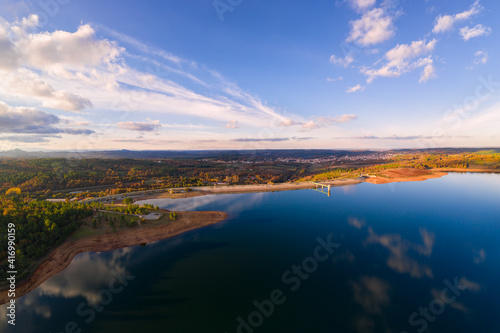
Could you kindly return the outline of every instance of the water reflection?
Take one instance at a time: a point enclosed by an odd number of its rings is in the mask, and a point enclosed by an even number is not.
[[[387,282],[379,278],[375,277],[363,276],[356,282],[350,282],[354,295],[354,300],[361,305],[366,312],[373,314],[378,314],[382,313],[384,307],[388,306],[390,303],[389,292],[391,288]]]
[[[98,291],[103,287],[107,287],[108,283],[120,275],[126,274],[126,270],[123,263],[127,260],[134,251],[134,247],[130,247],[111,252],[111,256],[108,258],[94,252],[80,254],[76,256],[71,265],[61,274],[55,276],[43,283],[36,291],[34,297],[43,296],[70,298],[82,297],[90,303],[97,303],[99,299]],[[92,262],[91,268],[87,263]]]
[[[478,264],[484,263],[486,259],[486,255],[485,250],[481,248],[482,249],[477,250],[473,250],[474,256],[474,263],[480,265]]]
[[[499,296],[500,260],[498,242],[500,235],[499,217],[500,178],[480,175],[472,181],[468,178],[447,177],[419,183],[396,184],[392,192],[388,186],[359,185],[348,188],[332,188],[331,198],[309,190],[272,193],[214,195],[183,199],[160,199],[154,204],[172,210],[225,210],[232,217],[229,222],[193,231],[167,240],[127,249],[98,254],[92,253],[82,254],[65,270],[19,300],[18,315],[20,326],[7,332],[62,332],[68,320],[77,320],[83,332],[236,332],[237,317],[257,310],[252,301],[269,299],[269,292],[280,287],[283,272],[310,255],[318,236],[333,234],[342,245],[332,257],[333,263],[323,265],[281,306],[254,332],[402,332],[417,332],[419,328],[409,323],[409,317],[422,307],[436,310],[444,289],[451,290],[445,280],[464,288],[453,301],[445,302],[446,311],[435,320],[426,323],[431,332],[500,332],[496,311],[500,306]],[[114,276],[112,271],[136,273],[137,278],[89,324],[75,312],[79,304],[94,304],[100,301]],[[0,331],[6,331],[5,307],[1,307]]]
[[[136,248],[130,247],[109,252],[105,255],[93,252],[83,253],[75,256],[71,264],[62,272],[50,278],[38,287],[26,295],[16,300],[16,317],[23,319],[16,321],[15,331],[22,332],[36,332],[40,321],[52,318],[55,313],[51,299],[72,299],[94,305],[102,301],[102,290],[114,287],[118,290],[114,284],[128,274],[125,265]],[[13,328],[6,320],[7,305],[0,306],[0,327],[2,332]]]
[[[146,203],[160,206],[162,208],[175,211],[190,211],[215,210],[219,207],[226,212],[236,214],[256,206],[266,200],[273,193],[266,192],[261,193],[254,193],[250,195],[246,194],[227,194],[205,195],[181,199],[152,199],[136,202],[139,204],[144,204]]]
[[[366,240],[366,244],[378,244],[386,248],[390,251],[390,255],[387,261],[387,265],[394,270],[403,274],[408,274],[415,278],[421,278],[425,276],[429,278],[433,278],[433,273],[431,267],[425,264],[421,264],[416,260],[410,257],[409,252],[412,250],[420,255],[429,257],[432,253],[435,242],[435,234],[429,232],[425,229],[420,229],[420,234],[423,244],[416,244],[402,238],[401,234],[395,234],[377,235],[370,226],[368,229],[369,236]]]

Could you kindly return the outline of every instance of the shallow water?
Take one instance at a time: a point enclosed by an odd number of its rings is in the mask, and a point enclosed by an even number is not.
[[[164,241],[102,253],[86,253],[76,256],[69,267],[17,301],[16,328],[6,324],[5,306],[1,306],[0,331],[5,332],[135,332],[435,332],[500,332],[500,222],[500,175],[474,174],[451,174],[446,177],[419,182],[381,185],[364,184],[333,188],[330,196],[311,190],[265,193],[217,195],[175,200],[165,199],[148,201],[164,208],[175,210],[223,210],[231,217],[219,224],[192,231]]]

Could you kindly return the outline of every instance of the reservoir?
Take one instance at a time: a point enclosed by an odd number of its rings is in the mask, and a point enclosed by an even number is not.
[[[16,301],[16,326],[7,325],[6,305],[0,307],[0,332],[134,332],[244,332],[473,332],[492,333],[500,331],[500,174],[451,174],[444,177],[425,181],[375,185],[366,183],[332,188],[330,196],[313,190],[219,195],[212,195],[183,199],[156,199],[147,202],[170,210],[225,211],[230,217],[221,223],[188,232],[166,240],[102,253],[83,253],[75,257],[69,267]]]

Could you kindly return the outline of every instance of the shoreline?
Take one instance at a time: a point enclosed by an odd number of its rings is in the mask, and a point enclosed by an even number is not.
[[[49,253],[29,276],[21,281],[16,287],[16,298],[23,296],[39,286],[49,278],[65,269],[77,254],[85,252],[103,252],[161,240],[176,236],[185,232],[221,222],[228,217],[227,213],[207,211],[208,212],[180,212],[177,220],[158,225],[147,225],[84,238],[76,240],[69,238]],[[386,184],[398,182],[412,182],[443,177],[451,173],[482,173],[499,174],[500,170],[492,169],[470,169],[448,168],[422,170],[424,169],[399,168],[397,169],[390,169],[377,173],[377,176],[361,177],[341,180],[319,181],[317,182],[334,187],[354,185],[363,183],[380,184]],[[309,180],[303,182],[291,183],[248,185],[214,186],[192,187],[189,192],[171,194],[167,193],[161,193],[134,197],[135,202],[158,199],[169,198],[173,199],[193,197],[207,195],[268,192],[313,189],[317,186]],[[0,294],[0,306],[8,302],[7,289],[1,289]],[[166,212],[170,211],[159,209]]]
[[[390,169],[379,172],[377,177],[362,177],[340,180],[319,181],[317,182],[325,185],[329,185],[333,187],[355,185],[362,183],[381,184],[386,184],[398,182],[412,182],[438,178],[448,175],[448,173],[486,173],[499,174],[500,170],[492,169],[473,169],[443,168],[426,170],[407,168],[400,168],[396,169]],[[135,197],[135,202],[139,202],[158,199],[173,199],[194,197],[213,194],[259,193],[260,192],[271,192],[286,191],[308,189],[313,189],[317,186],[310,181],[304,181],[293,183],[265,184],[247,185],[211,186],[191,187],[189,192],[170,194],[166,192]],[[397,171],[393,177],[389,176],[384,177],[384,172]],[[407,174],[409,170],[418,170],[418,172]]]
[[[16,299],[25,295],[40,285],[51,277],[64,270],[72,261],[76,255],[85,252],[104,252],[127,247],[153,242],[170,238],[189,231],[218,223],[226,219],[229,215],[223,212],[206,211],[204,212],[178,212],[178,219],[159,225],[150,226],[146,225],[85,238],[74,240],[70,238],[54,249],[41,262],[32,274],[25,279],[20,281],[16,286]],[[0,305],[9,302],[8,289],[0,290]]]
[[[226,194],[249,193],[274,192],[296,190],[313,189],[317,186],[311,182],[305,181],[305,182],[272,184],[240,185],[219,186],[219,187],[212,186],[190,187],[190,191],[188,192],[172,194],[166,193],[161,193],[135,197],[134,203],[149,200],[169,198],[172,199],[187,198],[213,194]],[[351,179],[324,181],[320,183],[334,187],[360,184],[365,180],[361,177]]]

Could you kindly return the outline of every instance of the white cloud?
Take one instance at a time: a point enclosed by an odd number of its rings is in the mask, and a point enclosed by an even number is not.
[[[437,41],[434,39],[428,42],[423,40],[415,41],[410,44],[401,44],[388,51],[385,56],[387,62],[380,68],[363,68],[361,72],[368,76],[367,82],[370,83],[377,77],[398,77],[417,68],[424,68],[424,72],[421,77],[420,82],[424,82],[435,76],[435,70],[433,64],[432,66],[433,61],[431,57],[421,57],[430,54],[434,49]]]
[[[360,91],[364,91],[365,87],[364,87],[359,84],[358,85],[351,87],[350,87],[345,91],[348,93],[352,93]]]
[[[84,135],[88,135],[94,133],[93,131],[84,129],[77,129],[61,128],[54,126],[62,122],[58,116],[44,112],[34,108],[20,107],[12,107],[1,101],[0,102],[0,133],[25,134],[41,134],[46,135],[61,134]]]
[[[336,78],[332,78],[328,77],[327,80],[327,82],[331,82],[342,81],[343,79],[343,77],[341,76]]]
[[[344,114],[344,115],[336,117],[333,118],[333,121],[337,123],[346,123],[357,119],[357,116],[353,114]]]
[[[275,136],[292,137],[307,128],[315,125],[299,116],[284,112],[278,107],[269,105],[257,96],[244,91],[235,83],[225,78],[217,72],[166,52],[153,48],[122,35],[110,34],[127,44],[126,52],[117,42],[98,36],[91,25],[83,24],[73,32],[59,31],[43,32],[36,25],[36,21],[33,17],[24,21],[10,23],[0,19],[0,95],[4,98],[35,107],[41,107],[72,111],[94,110],[78,113],[78,122],[74,121],[70,124],[64,119],[46,129],[46,134],[89,134],[88,130],[80,130],[78,124],[92,124],[93,128],[100,133],[98,147],[93,140],[60,142],[59,147],[75,148],[80,147],[104,148],[103,143],[118,147],[111,140],[121,130],[130,131],[127,136],[135,136],[135,132],[154,132],[171,119],[181,123],[198,123],[209,124],[206,128],[196,130],[200,136],[220,139],[221,123],[233,127],[242,127],[247,131],[264,128],[269,129]],[[170,72],[177,70],[177,74],[192,78],[178,83],[173,75],[163,75],[154,71],[146,72],[131,67],[127,62],[132,58],[134,63],[141,62],[151,66],[153,60]],[[187,128],[172,129],[180,142],[187,142],[193,135]],[[193,82],[199,83],[198,77],[202,77],[205,83],[203,93],[190,88]],[[325,124],[344,121],[345,117],[333,119],[314,118],[317,123]],[[161,121],[156,123],[149,120],[144,122],[135,121],[139,113]],[[102,121],[97,118],[97,112],[102,112]],[[234,147],[227,139],[228,147]],[[344,61],[353,61],[346,57]]]
[[[117,124],[118,128],[133,131],[145,132],[149,132],[158,131],[158,130],[163,125],[161,125],[159,120],[155,120],[157,121],[139,122],[134,122],[130,121],[124,122],[120,122]]]
[[[487,52],[485,51],[477,51],[475,54],[476,60],[475,58],[474,64],[485,64],[488,62],[489,56]]]
[[[70,111],[79,111],[83,109],[92,107],[91,101],[87,98],[62,90],[58,90],[46,82],[46,75],[69,77],[73,76],[81,78],[86,76],[76,71],[84,70],[91,71],[100,65],[109,65],[117,59],[122,51],[114,42],[96,39],[95,32],[89,25],[82,25],[73,33],[62,31],[35,33],[28,32],[38,25],[38,18],[35,14],[21,21],[10,24],[5,21],[0,21],[0,68],[2,72],[2,82],[0,82],[0,92],[42,101],[42,106]]]
[[[0,82],[0,91],[12,94],[18,96],[23,96],[36,99],[41,101],[43,107],[58,109],[69,111],[79,111],[86,108],[92,108],[92,104],[90,100],[62,90],[57,90],[53,87],[40,79],[40,76],[33,72],[25,68],[21,68],[3,74],[2,80]]]
[[[428,80],[436,77],[435,71],[435,67],[431,64],[427,64],[424,68],[424,70],[420,78],[419,83],[424,83],[428,81]]]
[[[482,8],[483,7],[479,4],[479,0],[476,0],[469,10],[453,15],[441,15],[437,17],[433,30],[434,33],[440,33],[445,32],[451,30],[454,26],[456,22],[463,21],[468,19],[477,14],[481,12]]]
[[[423,40],[415,41],[410,44],[401,44],[388,51],[386,54],[386,57],[391,67],[395,67],[400,68],[406,65],[407,61],[418,57],[424,54],[427,54],[433,51],[437,42],[435,39],[434,39],[427,43]]]
[[[460,34],[462,37],[464,41],[468,41],[469,39],[485,35],[489,35],[492,31],[492,29],[488,27],[486,27],[480,24],[479,24],[471,28],[467,26],[463,28],[460,29]]]
[[[378,44],[387,40],[394,36],[395,32],[395,28],[393,22],[393,17],[389,15],[381,8],[375,8],[363,14],[363,16],[359,19],[351,22],[351,31],[346,41],[349,42],[355,42],[365,46]]]
[[[235,129],[239,127],[239,125],[238,121],[232,120],[233,121],[229,121],[225,126],[226,128]]]
[[[355,9],[364,10],[371,7],[375,5],[376,1],[377,0],[351,0],[349,1],[351,5],[351,6],[355,8]]]
[[[114,38],[127,44],[131,45],[137,49],[145,53],[155,55],[160,57],[168,61],[178,64],[182,63],[187,61],[181,58],[163,50],[155,48],[145,44],[142,42],[132,37],[122,33],[113,30],[103,25],[99,25],[98,28],[104,30],[108,34]],[[196,65],[195,63],[191,62],[191,64]]]
[[[152,112],[185,116],[192,116],[220,121],[231,119],[238,119],[239,123],[255,126],[289,126],[301,124],[303,120],[295,116],[285,116],[255,96],[242,91],[239,87],[216,72],[203,67],[203,73],[212,81],[205,86],[212,89],[204,95],[197,93],[169,79],[164,79],[153,73],[145,73],[129,67],[126,62],[126,57],[132,53],[129,49],[126,53],[116,42],[98,38],[93,28],[86,24],[79,27],[75,33],[62,31],[31,33],[26,32],[27,27],[36,26],[36,20],[32,19],[31,24],[25,23],[23,28],[19,28],[22,24],[18,22],[11,23],[0,21],[0,70],[3,70],[0,82],[0,94],[14,98],[21,97],[33,105],[41,101],[41,106],[71,111],[77,111],[92,107],[99,110],[143,112]],[[177,57],[167,52],[150,47],[124,35],[113,32],[112,35],[136,48],[140,52],[148,52],[148,56],[155,56],[179,65],[188,64],[192,71],[199,69],[195,63]],[[184,75],[199,83],[203,83],[195,77],[179,69],[178,74]],[[133,60],[141,59],[141,55]]]
[[[474,56],[473,65],[467,67],[466,69],[472,70],[474,68],[478,65],[487,63],[489,59],[489,55],[488,52],[480,50],[476,52],[475,52]]]
[[[310,130],[329,126],[334,124],[347,123],[357,119],[357,116],[353,114],[345,114],[340,116],[329,116],[315,117],[313,119],[302,124],[302,129]]]
[[[64,31],[56,31],[52,33],[44,33],[24,35],[18,36],[21,38],[17,45],[19,54],[25,64],[33,68],[38,68],[42,70],[46,70],[52,66],[63,66],[67,68],[78,69],[85,67],[91,67],[99,65],[103,63],[109,63],[117,59],[123,49],[118,47],[116,43],[105,40],[96,40],[95,31],[90,25],[86,24],[79,27],[77,31],[73,33]]]
[[[347,57],[341,58],[340,58],[334,55],[333,54],[330,58],[330,62],[333,64],[340,66],[347,67],[354,61],[354,58],[350,55],[345,56]]]

